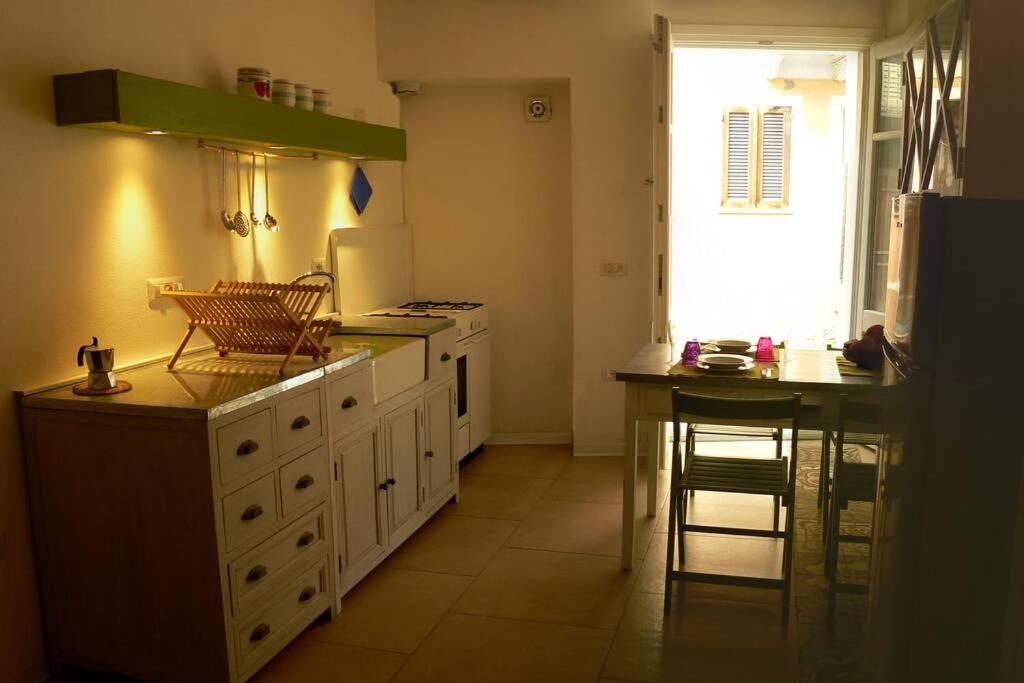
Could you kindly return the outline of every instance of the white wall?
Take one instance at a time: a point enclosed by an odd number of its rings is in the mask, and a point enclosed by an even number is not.
[[[623,386],[600,381],[602,370],[619,368],[651,335],[652,192],[643,180],[653,173],[650,27],[656,8],[677,23],[825,26],[880,28],[883,20],[882,0],[846,4],[829,0],[789,0],[773,3],[747,0],[737,3],[713,3],[700,0],[591,0],[521,0],[517,2],[485,2],[478,0],[377,0],[379,75],[386,80],[461,81],[568,78],[571,86],[571,126],[573,310],[573,427],[576,453],[620,453],[622,446]],[[630,273],[625,277],[599,277],[600,263],[605,260],[625,261]],[[480,158],[481,167],[502,162]]]
[[[347,201],[347,184],[354,167],[344,161],[280,162],[271,167],[272,206],[283,227],[278,235],[261,234],[245,240],[229,234],[219,225],[218,156],[197,150],[194,142],[128,136],[55,126],[51,75],[111,67],[206,87],[231,87],[237,66],[262,65],[279,75],[325,87],[334,93],[335,113],[351,116],[355,107],[363,108],[370,122],[398,125],[398,102],[376,75],[373,0],[309,0],[299,5],[233,0],[207,4],[194,0],[177,3],[57,0],[9,0],[0,5],[0,73],[6,92],[0,103],[4,163],[0,165],[5,237],[0,258],[0,330],[0,390],[25,389],[77,375],[74,353],[92,334],[116,347],[119,365],[171,352],[180,338],[185,318],[177,309],[148,307],[145,278],[182,274],[188,287],[207,288],[217,277],[286,280],[307,269],[311,256],[324,256],[329,228],[359,223]],[[0,532],[7,541],[7,559],[0,559],[0,681],[18,679],[42,666],[43,653],[21,458],[13,400],[0,406]],[[365,222],[401,222],[400,165],[380,162],[365,167],[376,189]]]
[[[737,337],[755,339],[764,334],[791,344],[820,346],[836,340],[840,304],[847,295],[840,280],[844,195],[842,117],[830,117],[833,99],[844,97],[844,82],[827,80],[789,80],[769,78],[777,56],[770,52],[683,49],[674,52],[673,163],[671,315],[678,339]],[[789,206],[783,211],[741,212],[722,210],[723,110],[733,106],[763,107],[791,106],[790,185]],[[855,107],[848,116],[853,126]]]
[[[572,340],[573,425],[576,452],[620,452],[622,439],[622,385],[601,381],[601,368],[616,369],[649,338],[650,320],[651,190],[643,181],[651,172],[650,30],[653,10],[650,0],[626,3],[610,0],[582,3],[560,0],[549,2],[501,2],[380,0],[377,4],[380,77],[390,80],[454,81],[568,78],[571,82]],[[625,277],[599,277],[601,260],[626,261],[630,274]],[[504,160],[479,155],[478,169],[501,165]]]
[[[413,229],[416,296],[421,299],[483,301],[489,306],[492,341],[492,440],[568,440],[572,429],[572,246],[570,163],[569,88],[564,82],[478,86],[440,86],[426,83],[418,96],[402,99],[402,121],[409,137],[409,160],[405,166],[406,216]],[[543,94],[552,98],[553,115],[549,123],[526,122],[524,115],[524,97]]]

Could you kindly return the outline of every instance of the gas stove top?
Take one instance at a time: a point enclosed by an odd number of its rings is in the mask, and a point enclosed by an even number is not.
[[[370,317],[410,318],[419,318],[440,319],[444,319],[448,316],[438,315],[434,315],[424,312],[398,312],[387,311],[383,312],[377,312],[365,314],[365,316]]]
[[[459,311],[469,311],[480,307],[484,304],[479,303],[465,302],[453,302],[449,301],[437,302],[428,300],[426,301],[414,301],[398,306],[397,308],[409,310],[436,310]]]

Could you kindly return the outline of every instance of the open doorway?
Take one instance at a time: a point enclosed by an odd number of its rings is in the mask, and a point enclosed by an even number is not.
[[[733,49],[676,46],[672,53],[671,216],[670,231],[669,320],[672,339],[736,337],[754,339],[765,334],[794,346],[819,348],[848,338],[851,317],[858,138],[858,53],[813,50]]]

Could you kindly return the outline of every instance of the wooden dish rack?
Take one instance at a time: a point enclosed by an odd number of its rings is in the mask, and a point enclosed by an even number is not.
[[[331,349],[323,344],[331,328],[331,321],[314,319],[321,303],[330,289],[329,285],[228,282],[218,280],[209,291],[168,291],[162,293],[177,303],[189,317],[188,329],[167,367],[173,368],[197,328],[202,329],[213,342],[222,357],[231,352],[286,356],[279,371],[282,375],[295,355],[308,356],[315,360],[328,357]]]

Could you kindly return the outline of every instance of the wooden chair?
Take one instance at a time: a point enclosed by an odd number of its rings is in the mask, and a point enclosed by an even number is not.
[[[667,614],[671,610],[672,581],[689,581],[782,589],[782,618],[784,623],[788,621],[792,563],[797,447],[800,417],[800,393],[790,398],[766,399],[728,399],[687,394],[673,388],[673,444],[669,518],[669,529],[664,610]],[[685,531],[695,531],[718,534],[784,538],[781,578],[717,575],[685,570]],[[688,524],[687,519],[688,491],[710,491],[772,496],[787,509],[785,529],[756,529]],[[691,424],[712,424],[792,430],[790,457],[774,458],[717,457],[696,455]],[[687,422],[685,445],[681,444],[681,424]],[[679,570],[675,569],[675,543],[679,544]]]
[[[866,587],[861,585],[840,583],[838,579],[838,555],[840,543],[857,543],[870,545],[872,537],[840,533],[841,513],[851,502],[875,502],[877,482],[877,464],[846,462],[843,453],[844,445],[870,439],[877,443],[881,430],[881,409],[879,405],[850,400],[846,395],[840,395],[838,427],[835,437],[836,453],[834,475],[825,518],[825,570],[828,583],[828,609],[830,620],[834,613],[836,594],[840,592],[866,593]]]

